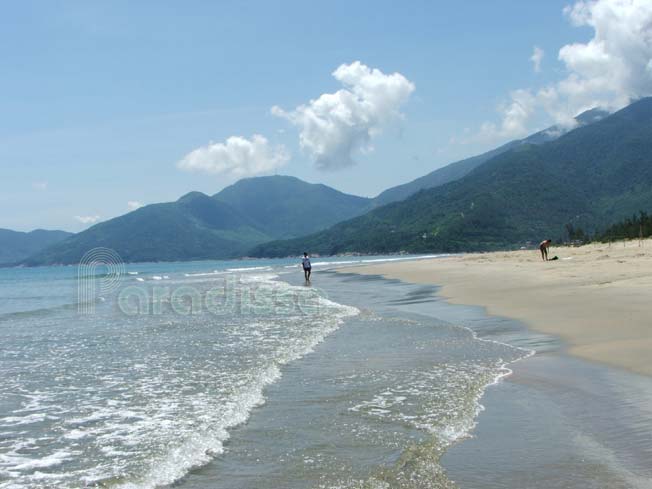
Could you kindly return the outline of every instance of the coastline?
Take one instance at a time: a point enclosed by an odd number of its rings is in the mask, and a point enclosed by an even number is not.
[[[560,337],[568,346],[568,353],[575,356],[648,376],[652,376],[652,364],[648,357],[652,347],[652,323],[650,319],[649,290],[652,290],[652,238],[643,241],[591,244],[575,248],[565,247],[552,247],[549,256],[559,255],[560,260],[544,262],[540,259],[538,250],[480,253],[414,261],[366,265],[346,268],[341,272],[365,275],[377,275],[412,283],[442,286],[438,294],[452,304],[483,306],[489,315],[506,317],[520,321],[533,330]]]
[[[519,321],[487,315],[482,307],[449,304],[438,295],[438,287],[349,272],[351,268],[322,271],[315,276],[315,283],[331,300],[360,308],[360,312],[316,347],[313,353],[283,368],[283,377],[266,388],[265,405],[255,409],[247,423],[232,429],[224,452],[207,465],[188,474],[178,485],[190,489],[209,487],[232,489],[247,487],[300,489],[308,486],[323,489],[387,486],[408,489],[418,487],[480,489],[501,489],[506,487],[559,488],[568,487],[628,489],[650,489],[650,427],[652,391],[650,378],[566,355],[558,338],[532,331]],[[448,359],[456,358],[469,368],[482,350],[499,348],[502,356],[514,350],[509,345],[537,350],[540,354],[503,364],[498,373],[499,382],[492,374],[470,391],[450,369]],[[413,414],[445,422],[446,431],[413,429]],[[472,395],[451,410],[449,394]],[[294,285],[302,284],[299,273],[282,274],[282,279]],[[442,376],[419,378],[443,367]],[[474,353],[463,346],[469,342],[482,347]],[[451,412],[464,415],[456,421],[449,417]],[[448,443],[437,444],[443,434]]]
[[[209,431],[169,431],[184,445],[173,445],[165,459],[143,459],[143,476],[102,479],[119,487],[151,487],[165,478],[176,482],[161,487],[240,489],[244,487],[302,489],[309,486],[321,489],[378,487],[414,488],[418,487],[480,489],[567,487],[570,480],[587,489],[651,489],[652,379],[567,355],[559,338],[533,331],[517,320],[488,315],[483,307],[451,304],[439,295],[440,287],[353,273],[351,267],[317,269],[312,286],[327,300],[359,309],[359,314],[345,318],[341,328],[330,329],[308,354],[292,360],[283,353],[274,381],[253,397],[249,388],[231,404],[219,404],[220,396],[203,396],[211,405],[187,412],[175,407],[181,427],[201,425],[208,416],[215,416]],[[143,361],[158,360],[159,355],[142,356],[137,340],[154,338],[167,349],[190,345],[192,353],[184,357],[200,363],[188,365],[183,394],[153,398],[157,407],[188,398],[188,387],[202,393],[213,384],[210,375],[228,370],[203,365],[202,358],[212,359],[215,345],[234,344],[238,333],[248,345],[256,342],[272,349],[274,337],[296,327],[295,333],[282,339],[284,347],[305,345],[306,333],[320,327],[320,318],[280,314],[271,324],[263,314],[244,318],[245,329],[237,328],[237,316],[220,321],[215,315],[173,316],[161,323],[157,316],[139,318],[138,326],[156,335],[142,334],[126,321],[105,321],[112,305],[102,301],[102,334],[120,338],[121,363],[141,365],[141,375],[162,371],[156,362],[152,368],[142,368]],[[261,271],[260,264],[245,269],[226,262],[218,267],[238,273],[260,293],[269,279],[298,293],[311,290],[296,266],[277,260]],[[169,284],[214,288],[218,264],[199,268],[182,263],[174,267],[141,267],[130,272],[154,284],[167,272]],[[49,422],[73,432],[74,439],[61,438],[54,454],[83,447],[77,436],[85,431],[84,441],[105,425],[94,413],[97,400],[77,415],[58,418],[59,403]],[[79,473],[73,457],[48,468],[48,477]],[[137,418],[123,418],[122,434],[143,426]],[[68,359],[96,361],[95,351],[84,349]],[[54,319],[65,327],[71,308],[55,309]],[[122,463],[121,452],[113,451],[107,459],[113,468]],[[236,414],[243,423],[224,425],[224,414]],[[102,407],[99,412],[114,426],[113,412]],[[34,316],[35,325],[54,320],[39,313]],[[138,382],[156,386],[161,381],[146,376]],[[33,414],[17,410],[14,422]],[[89,335],[98,337],[98,324],[92,324]],[[536,350],[539,354],[523,358],[523,350]],[[123,434],[108,439],[117,448]],[[38,467],[24,476],[41,477]],[[256,370],[244,386],[259,378]],[[173,372],[176,379],[185,369],[179,367]],[[90,471],[87,480],[100,480]],[[170,425],[155,423],[158,431]],[[70,287],[76,283],[65,273]],[[206,442],[215,448],[205,451]],[[428,263],[421,257],[415,264]]]
[[[352,274],[338,273],[331,269],[317,272],[314,286],[336,303],[358,308],[360,314],[347,318],[342,326],[329,335],[308,355],[283,367],[283,375],[265,388],[265,403],[253,410],[247,422],[232,429],[224,452],[204,467],[190,473],[177,484],[190,489],[209,487],[232,489],[245,487],[298,489],[308,487],[323,489],[361,488],[383,486],[410,489],[418,487],[455,488],[439,464],[440,457],[460,441],[468,438],[484,408],[481,400],[486,391],[511,373],[511,365],[529,356],[528,350],[502,342],[500,333],[478,335],[475,330],[461,325],[477,320],[486,321],[484,314],[447,304],[434,296],[436,288]],[[294,272],[280,273],[279,279],[292,285],[305,286],[302,276]],[[513,332],[530,334],[524,328],[514,325]]]

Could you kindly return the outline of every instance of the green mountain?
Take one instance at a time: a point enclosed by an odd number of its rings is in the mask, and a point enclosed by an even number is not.
[[[474,169],[493,158],[520,145],[529,144],[542,144],[556,139],[567,131],[559,126],[553,126],[533,134],[523,139],[511,141],[497,148],[482,154],[449,164],[431,172],[410,182],[387,189],[373,199],[373,206],[378,207],[393,202],[404,200],[421,190],[440,186],[464,177]],[[609,114],[603,110],[595,108],[582,113],[575,118],[579,126],[590,124],[599,121]]]
[[[72,233],[56,230],[45,230],[39,229],[29,232],[21,232],[4,229],[0,229],[0,265],[4,265],[16,263],[39,251],[72,235]]]
[[[371,199],[345,194],[323,184],[311,184],[290,176],[269,176],[243,179],[219,192],[214,198],[229,205],[256,222],[262,231],[275,238],[301,236],[323,229],[343,220],[359,215],[368,209]]]
[[[249,220],[230,207],[199,192],[191,192],[175,202],[149,205],[119,217],[95,225],[90,228],[48,248],[25,261],[25,265],[64,264],[78,263],[86,252],[97,247],[113,248],[126,262],[188,260],[235,256],[242,252],[243,248],[270,239],[267,235],[257,230]]]
[[[349,252],[365,252],[372,253],[406,251],[417,252],[477,250],[502,248],[550,237],[554,239],[563,236],[567,223],[591,231],[652,206],[652,98],[646,98],[598,121],[575,129],[554,140],[540,144],[520,144],[492,158],[470,171],[466,176],[438,187],[420,191],[404,201],[392,203],[350,220],[339,223],[329,229],[298,239],[260,244],[249,253],[254,256],[285,256],[308,250],[313,253],[330,254]]]
[[[368,199],[347,195],[322,185],[312,185],[292,177],[275,176],[246,179],[227,188],[212,197],[199,192],[191,192],[175,202],[148,205],[122,216],[97,224],[86,230],[29,257],[23,263],[30,266],[50,264],[76,264],[88,250],[97,247],[106,247],[115,250],[126,262],[191,260],[232,258],[242,256],[254,245],[279,237],[296,236],[328,227],[339,220],[359,214],[368,206]]]

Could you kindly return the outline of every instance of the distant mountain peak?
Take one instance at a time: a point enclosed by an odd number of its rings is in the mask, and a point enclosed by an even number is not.
[[[49,246],[62,241],[74,235],[65,231],[55,230],[35,229],[28,232],[15,231],[7,229],[0,229],[0,264],[5,265],[14,264],[26,258],[32,254],[39,252]]]
[[[198,199],[209,199],[211,198],[207,195],[201,192],[197,191],[192,191],[185,194],[178,199],[177,202],[187,202]]]
[[[572,127],[566,127],[555,125],[534,133],[520,140],[513,140],[485,153],[448,164],[412,181],[386,189],[373,199],[373,206],[378,207],[389,203],[403,200],[421,190],[436,187],[460,179],[495,156],[517,148],[522,145],[534,144],[535,145],[547,143],[560,137],[575,128],[597,122],[611,113],[601,108],[593,108],[577,115],[576,119],[578,124]]]
[[[175,202],[152,204],[99,224],[72,237],[60,246],[55,245],[30,256],[24,263],[30,265],[58,263],[76,263],[87,250],[97,246],[105,246],[116,250],[125,261],[164,261],[231,258],[244,255],[251,246],[274,238],[298,236],[326,228],[337,222],[360,214],[368,208],[369,199],[345,194],[322,184],[311,184],[290,176],[276,175],[243,179],[227,187],[214,196],[195,191],[185,194]]]
[[[597,122],[610,115],[609,111],[603,108],[598,107],[594,107],[579,114],[575,116],[575,120],[581,125]]]
[[[320,188],[325,189],[330,192],[339,193],[343,195],[350,195],[328,186],[320,183],[313,183],[307,182],[297,177],[288,175],[268,175],[264,176],[256,176],[243,178],[224,188],[213,196],[215,198],[226,195],[234,191],[240,191],[247,188],[251,188],[271,190],[277,188],[281,188],[285,190],[313,189]]]
[[[258,222],[264,231],[274,237],[288,237],[306,234],[329,226],[341,220],[351,218],[368,210],[370,199],[344,193],[322,184],[308,183],[296,177],[283,175],[272,175],[242,179],[218,192],[213,198],[229,205]]]

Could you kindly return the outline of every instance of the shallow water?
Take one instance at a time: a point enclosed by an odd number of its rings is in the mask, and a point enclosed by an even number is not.
[[[435,296],[436,288],[324,271],[331,264],[316,264],[312,287],[306,287],[294,262],[272,261],[131,265],[119,291],[96,298],[94,315],[77,312],[75,268],[0,271],[0,293],[4,299],[0,313],[0,373],[5,380],[0,386],[0,489],[19,487],[351,488],[650,487],[652,444],[652,386],[650,379],[585,363],[561,354],[558,339],[528,331],[515,321],[486,316],[481,309],[449,305]],[[136,314],[136,294],[121,303],[116,297],[132,284],[147,294],[147,314]],[[527,357],[533,348],[540,354]]]
[[[132,265],[116,290],[93,289],[91,313],[77,304],[77,273],[73,267],[1,271],[0,288],[4,299],[0,313],[0,373],[4,381],[0,387],[0,487],[156,487],[178,481],[222,455],[235,462],[238,454],[223,447],[233,428],[247,421],[253,408],[266,402],[265,388],[281,379],[291,366],[360,312],[356,308],[329,300],[323,290],[290,284],[278,278],[278,273],[295,275],[294,265],[286,261]],[[471,426],[481,390],[503,372],[503,363],[523,353],[513,348],[479,341],[468,331],[457,328],[434,329],[403,317],[389,320],[366,313],[363,319],[351,323],[368,329],[357,336],[335,377],[326,363],[315,390],[328,393],[323,398],[330,408],[334,399],[342,400],[341,408],[358,426],[354,447],[371,446],[380,432],[379,458],[423,437],[437,438],[438,449]],[[313,450],[308,458],[323,459],[322,469],[328,471],[350,457],[337,449],[330,460],[327,451]],[[289,470],[287,481],[306,482],[279,458],[274,470]],[[373,360],[357,354],[375,341],[380,342]],[[312,427],[317,441],[319,432],[333,434],[334,424],[330,422]],[[311,422],[310,413],[299,409],[291,424]],[[399,426],[391,437],[377,426]],[[102,285],[109,272],[96,271],[94,277]],[[292,407],[303,391],[286,395]],[[381,350],[387,345],[394,347],[392,356]],[[288,439],[287,449],[296,450],[294,439]],[[314,462],[316,483],[321,463]],[[258,450],[266,444],[261,438],[256,444]],[[275,454],[284,444],[274,443]],[[440,359],[431,361],[436,351]]]
[[[287,367],[281,379],[266,390],[266,404],[253,412],[247,424],[234,430],[222,454],[205,467],[192,472],[179,483],[180,487],[250,488],[429,487],[453,487],[438,460],[451,444],[467,435],[474,425],[477,414],[482,408],[479,399],[487,387],[509,372],[505,364],[528,355],[528,351],[489,339],[480,339],[469,329],[424,315],[401,309],[397,304],[434,303],[433,288],[396,283],[389,287],[384,280],[326,273],[317,275],[314,280],[328,291],[330,299],[339,302],[347,301],[360,309],[360,314],[346,319],[345,323],[316,348],[314,353]]]
[[[2,364],[2,414],[0,418],[2,487],[27,487],[40,484],[61,487],[101,484],[122,487],[149,487],[175,481],[192,467],[205,463],[222,451],[222,442],[228,438],[227,429],[245,421],[252,407],[263,402],[263,388],[280,376],[280,367],[304,355],[341,324],[342,319],[358,311],[323,299],[310,291],[274,281],[272,274],[250,274],[234,279],[231,285],[239,311],[230,310],[218,315],[201,310],[186,315],[172,309],[175,297],[161,299],[160,312],[128,316],[105,298],[93,315],[80,315],[74,307],[56,306],[31,312],[6,313],[1,319],[3,337]],[[204,294],[215,281],[171,277],[164,286],[172,288],[191,283],[194,290]],[[280,299],[285,295],[291,299],[282,307],[270,307],[262,298]],[[249,292],[257,297],[244,301]]]
[[[454,447],[445,454],[442,460],[448,474],[460,487],[472,489],[488,489],[510,487],[599,489],[652,488],[652,380],[646,377],[590,363],[564,355],[552,353],[538,355],[518,364],[509,379],[487,392],[482,402],[487,408],[479,417],[473,438]]]

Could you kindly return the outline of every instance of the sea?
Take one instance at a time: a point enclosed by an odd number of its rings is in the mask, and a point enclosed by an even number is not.
[[[549,338],[504,331],[483,331],[457,316],[433,315],[423,309],[437,300],[433,288],[346,273],[346,267],[368,263],[433,258],[437,256],[378,256],[313,259],[312,283],[306,283],[297,259],[125,264],[99,260],[80,266],[1,269],[0,283],[0,488],[272,488],[458,488],[441,462],[450,449],[471,436],[483,409],[483,396],[510,375],[514,364],[545,348]]]

